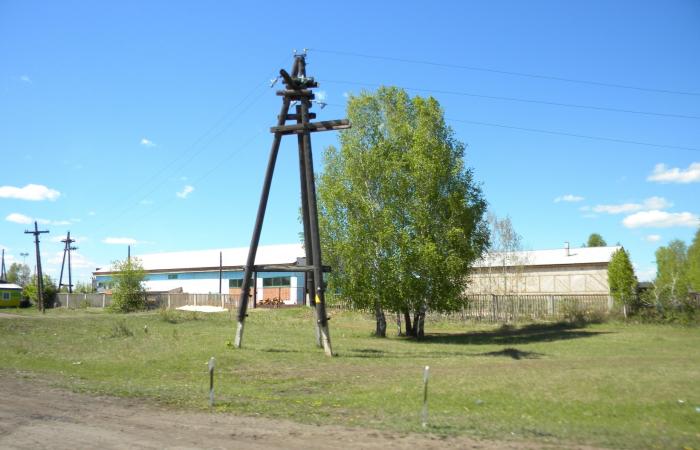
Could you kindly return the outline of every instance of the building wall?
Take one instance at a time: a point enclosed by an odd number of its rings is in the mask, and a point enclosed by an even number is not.
[[[180,288],[186,293],[202,294],[219,293],[219,271],[209,271],[207,272],[174,272],[152,273],[146,274],[144,284],[147,291],[169,291]],[[304,273],[298,272],[265,272],[257,274],[256,292],[258,301],[268,298],[278,297],[283,299],[285,304],[299,304],[303,302]],[[221,288],[222,293],[236,295],[240,293],[240,289],[229,288],[229,280],[241,280],[243,276],[243,271],[223,271],[222,275]],[[284,289],[282,296],[279,288],[264,288],[264,279],[273,277],[290,277],[290,286]],[[99,292],[103,291],[109,287],[113,277],[108,275],[96,275],[95,280]]]
[[[469,277],[471,282],[466,293],[477,294],[497,294],[514,293],[537,294],[609,294],[609,288],[607,276],[607,263],[576,266],[572,265],[507,268],[505,275],[502,268],[495,268],[489,272],[488,269],[479,269]]]
[[[16,307],[20,305],[21,299],[21,290],[15,289],[6,289],[0,288],[0,307]]]

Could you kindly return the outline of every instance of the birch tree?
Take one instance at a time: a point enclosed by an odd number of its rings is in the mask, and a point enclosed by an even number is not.
[[[354,128],[341,133],[340,148],[328,147],[324,154],[324,171],[319,178],[318,189],[321,232],[325,258],[333,267],[328,284],[356,307],[374,310],[377,325],[375,335],[386,336],[386,311],[403,314],[408,335],[422,336],[425,315],[428,310],[443,311],[456,309],[460,303],[470,266],[483,252],[488,242],[488,232],[484,218],[486,203],[470,169],[463,164],[464,145],[454,138],[452,130],[445,124],[442,110],[434,98],[408,97],[405,91],[394,88],[381,88],[375,93],[365,93],[349,99],[347,114]]]

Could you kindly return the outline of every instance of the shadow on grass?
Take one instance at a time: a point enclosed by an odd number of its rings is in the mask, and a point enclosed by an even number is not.
[[[478,356],[509,357],[516,360],[525,359],[537,359],[544,355],[543,354],[535,352],[522,351],[515,348],[508,347],[500,351],[495,351],[481,354]]]
[[[487,331],[481,331],[466,333],[432,333],[428,334],[418,342],[446,344],[489,345],[523,344],[541,342],[548,342],[591,337],[609,333],[585,330],[583,326],[577,324],[561,323],[553,323],[551,324],[533,324],[520,327],[504,326],[498,329]]]

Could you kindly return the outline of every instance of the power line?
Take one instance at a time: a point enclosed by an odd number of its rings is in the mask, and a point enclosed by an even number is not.
[[[614,108],[591,105],[585,105],[557,102],[542,100],[480,94],[467,92],[444,90],[420,88],[401,86],[396,87],[411,91],[463,96],[493,100],[507,101],[563,107],[592,110],[652,116],[700,120],[700,116],[689,115],[670,113],[665,113]],[[340,80],[334,80],[322,79],[323,83],[329,83],[353,85],[376,88],[382,85],[377,84]]]
[[[628,140],[609,137],[595,136],[578,133],[562,132],[564,131],[522,127],[505,124],[468,120],[464,119],[449,118],[445,117],[446,121],[463,123],[484,126],[494,127],[547,134],[604,141],[652,147],[691,151],[695,151],[700,152],[700,148],[680,146],[652,143],[640,141]],[[327,106],[344,108],[344,105],[333,103],[326,103]]]
[[[502,70],[484,67],[445,63],[422,60],[376,55],[364,54],[361,53],[313,48],[308,50],[315,52],[372,59],[424,65],[448,68],[499,74],[504,75],[523,77],[563,82],[615,88],[649,92],[679,95],[700,96],[698,92],[683,91],[668,89],[627,85],[623,84],[570,78],[522,72]]]
[[[263,89],[258,97],[241,111],[209,141],[192,154],[188,153],[194,149],[210,135],[215,130],[239,107],[254,93],[267,83],[263,82],[255,88],[247,93],[244,97],[218,119],[213,126],[210,127],[178,155],[172,159],[165,165],[152,177],[147,182],[142,184],[128,196],[124,198],[122,204],[126,204],[146,187],[155,184],[145,195],[139,195],[139,197],[147,197],[161,187],[167,178],[157,181],[179,162],[184,160],[185,164],[179,166],[177,170],[180,170],[212,143],[214,139],[220,135],[234,124],[242,114],[261,98],[266,91]],[[131,209],[134,205],[129,205],[118,214],[113,217],[121,217]]]
[[[523,127],[495,123],[449,118],[444,118],[449,121],[484,126],[495,127],[515,130],[565,136],[572,137],[603,141],[637,145],[659,148],[676,149],[691,151],[700,152],[700,148],[670,145],[620,139],[608,137],[596,136],[558,131]]]

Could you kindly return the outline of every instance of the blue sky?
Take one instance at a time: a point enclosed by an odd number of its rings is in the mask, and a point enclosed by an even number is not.
[[[616,2],[508,1],[470,2],[353,2],[310,6],[293,14],[287,2],[120,2],[0,1],[0,246],[6,249],[8,262],[34,259],[32,237],[23,233],[36,218],[50,234],[42,236],[42,261],[47,272],[57,279],[66,231],[78,240],[73,266],[78,280],[87,281],[92,270],[126,256],[126,244],[131,241],[133,253],[248,246],[271,139],[268,129],[274,123],[280,100],[268,84],[280,68],[290,68],[293,49],[309,48],[309,74],[316,77],[328,107],[316,111],[321,119],[343,118],[346,96],[384,84],[406,87],[413,95],[433,95],[441,104],[457,138],[467,144],[466,158],[496,215],[510,216],[527,249],[559,248],[567,241],[579,246],[592,231],[629,249],[641,280],[654,275],[654,250],[675,237],[689,242],[698,226],[700,183],[700,3],[693,0]],[[295,242],[298,238],[298,172],[293,139],[283,142],[262,237],[262,244]],[[333,132],[313,135],[317,170],[322,170],[321,149],[338,141]]]

